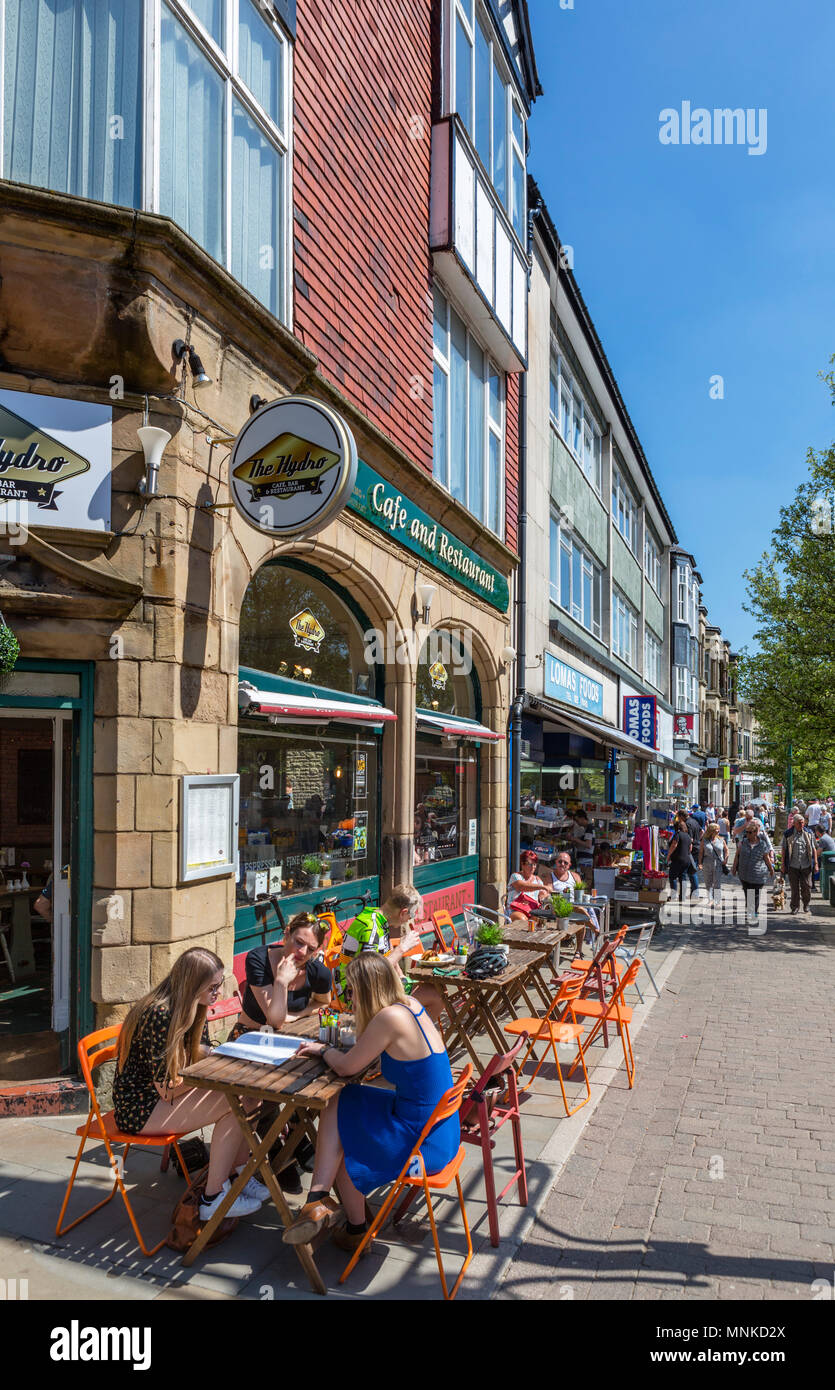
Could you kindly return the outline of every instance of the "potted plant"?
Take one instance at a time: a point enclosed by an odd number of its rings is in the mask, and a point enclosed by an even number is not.
[[[7,626],[1,612],[0,615],[0,689],[5,684],[14,667],[20,652],[19,642],[12,630]]]
[[[302,867],[310,880],[309,885],[311,889],[318,889],[320,877],[322,870],[322,860],[317,856],[308,856],[303,860]]]
[[[355,875],[355,870],[353,866],[349,864],[345,870],[345,880],[349,881],[354,879]]]
[[[478,946],[502,949],[506,957],[509,953],[509,947],[505,942],[502,927],[498,924],[483,922],[476,932],[476,941]]]

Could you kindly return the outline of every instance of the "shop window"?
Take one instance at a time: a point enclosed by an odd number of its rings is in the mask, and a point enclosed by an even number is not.
[[[420,709],[472,719],[476,717],[475,692],[471,673],[472,663],[471,654],[458,638],[449,633],[439,630],[432,633],[422,646],[418,663],[416,686],[416,705]]]
[[[255,0],[145,0],[15,0],[5,0],[2,177],[112,204],[160,212],[174,220],[281,320],[288,321],[287,189],[290,92],[290,38],[269,12]],[[154,121],[145,123],[144,101],[150,97],[158,108]]]
[[[289,896],[312,889],[316,876],[320,888],[377,873],[377,740],[358,733],[313,738],[303,732],[266,730],[239,732],[240,812],[240,871],[236,898],[240,907],[269,895]]]
[[[448,735],[444,737],[419,735],[416,742],[414,842],[414,861],[416,865],[430,863],[478,852],[478,748],[470,740]],[[453,634],[437,630],[423,643],[417,668],[416,703],[418,709],[465,719],[477,719],[478,711],[470,650]]]
[[[414,863],[418,865],[449,859],[477,852],[478,842],[477,798],[477,751],[466,741],[439,746],[437,741],[418,738],[416,744],[414,840]]]
[[[366,662],[362,627],[355,616],[330,588],[317,578],[279,564],[268,564],[259,569],[249,586],[241,609],[240,640],[240,664],[281,677],[362,696],[374,696],[374,668]]]

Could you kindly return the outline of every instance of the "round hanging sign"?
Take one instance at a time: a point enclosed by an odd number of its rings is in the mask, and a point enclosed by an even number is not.
[[[290,396],[276,400],[258,410],[241,429],[232,448],[229,464],[229,486],[236,508],[248,523],[263,532],[283,539],[316,533],[330,523],[346,505],[354,485],[357,469],[357,449],[351,430],[337,413],[314,399]]]

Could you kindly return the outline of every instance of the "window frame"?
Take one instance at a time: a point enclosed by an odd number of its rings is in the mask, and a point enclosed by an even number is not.
[[[644,633],[644,678],[657,690],[662,691],[663,653],[663,644],[655,632],[645,622]],[[654,649],[654,663],[652,671],[649,670],[648,651],[650,644]]]
[[[638,654],[637,650],[638,614],[632,605],[617,587],[613,585],[612,599],[611,645],[613,654],[634,670],[638,669],[637,664]],[[629,650],[628,654],[622,649],[621,641],[623,623],[628,623],[629,633]]]
[[[646,578],[656,595],[660,598],[661,594],[661,547],[647,521],[645,521],[644,530],[644,573]]]
[[[566,369],[563,356],[552,347],[550,358],[549,397],[549,411],[551,424],[576,463],[586,480],[592,487],[598,497],[602,499],[602,447],[603,433],[598,424],[594,413],[587,405],[583,392],[578,389],[575,377]],[[574,448],[573,438],[566,438],[564,423],[565,405],[570,403],[569,435],[573,436],[576,430],[576,409],[578,402],[580,407],[579,426],[581,453]],[[591,435],[591,451],[587,458],[586,441],[586,431],[587,425]],[[555,415],[553,408],[555,393],[560,415]]]
[[[439,368],[446,376],[445,462],[445,476],[439,475],[434,454],[434,427],[433,432],[433,477],[453,497],[450,485],[452,424],[451,353],[451,312],[455,311],[464,328],[466,345],[467,383],[465,408],[466,446],[465,499],[456,499],[485,527],[492,529],[492,519],[488,515],[491,438],[497,439],[500,464],[499,476],[497,480],[498,520],[497,537],[503,540],[506,526],[506,424],[507,390],[506,376],[479,338],[472,332],[464,317],[438,283],[433,286],[433,384],[435,367]],[[484,365],[482,428],[482,497],[483,511],[480,515],[469,506],[470,485],[470,404],[472,379],[471,348],[473,343],[481,353]],[[443,301],[446,311],[446,350],[444,354],[435,340],[435,296]],[[499,380],[499,422],[494,419],[491,409],[491,381],[494,376]],[[435,394],[433,388],[433,416],[435,409]]]
[[[557,512],[552,510],[550,517],[549,540],[549,596],[552,602],[599,641],[603,640],[602,586],[603,570],[590,551],[579,541]],[[564,552],[568,558],[569,593],[567,602],[563,602],[562,585]],[[590,622],[585,622],[585,583],[588,579],[590,583]],[[575,598],[575,572],[579,565],[579,604]],[[554,566],[554,548],[558,554],[558,563]],[[557,579],[556,592],[554,581],[555,574]]]
[[[527,173],[526,147],[527,117],[523,103],[518,94],[517,78],[506,59],[495,29],[495,24],[488,7],[477,0],[449,0],[446,23],[447,27],[449,60],[448,78],[449,110],[457,116],[470,144],[474,156],[487,178],[497,203],[503,209],[511,229],[520,246],[524,246],[524,237],[520,235],[516,225],[513,185],[513,154],[518,152],[522,166],[522,206],[519,223],[524,231],[526,221]],[[488,41],[490,74],[489,91],[489,121],[490,165],[486,166],[476,145],[477,111],[476,65],[476,35],[479,25]],[[495,131],[495,75],[497,71],[506,89],[505,130],[505,162],[506,198],[501,197],[494,179],[495,157],[494,141]],[[460,20],[470,46],[470,90],[472,101],[472,132],[467,126],[458,109],[457,74],[458,52],[458,24]],[[522,145],[517,141],[513,128],[513,104],[518,108],[522,123]]]
[[[612,492],[611,511],[613,524],[632,553],[637,557],[637,523],[638,509],[635,499],[618,466],[613,463],[612,472]],[[621,525],[621,514],[624,518]]]
[[[233,107],[236,100],[256,127],[281,158],[281,210],[282,270],[278,280],[278,310],[273,315],[288,328],[293,324],[293,244],[292,229],[294,148],[292,110],[294,79],[294,44],[276,15],[267,16],[256,0],[252,7],[282,46],[283,78],[280,128],[259,103],[239,74],[239,13],[244,0],[222,0],[226,49],[220,47],[185,0],[146,0],[144,12],[144,85],[142,197],[143,209],[160,215],[161,169],[161,115],[162,17],[164,7],[183,28],[224,84],[224,261],[217,261],[232,276],[232,169]]]

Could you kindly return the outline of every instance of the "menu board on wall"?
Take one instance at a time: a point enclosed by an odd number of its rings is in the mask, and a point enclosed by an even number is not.
[[[180,840],[180,882],[187,882],[236,872],[238,835],[239,774],[187,775],[182,777]]]

